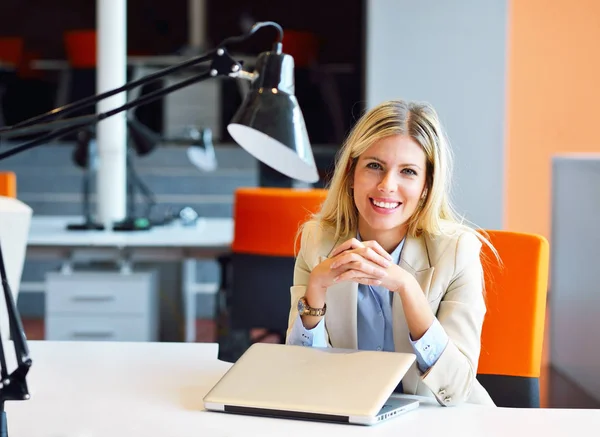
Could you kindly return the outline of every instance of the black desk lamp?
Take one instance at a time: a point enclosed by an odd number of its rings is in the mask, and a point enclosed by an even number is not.
[[[153,224],[150,218],[150,213],[156,202],[154,195],[138,175],[132,162],[132,155],[134,151],[139,156],[144,156],[152,152],[157,146],[160,138],[144,125],[133,118],[128,118],[127,125],[130,140],[126,149],[127,185],[127,216],[121,221],[113,224],[113,230],[122,231],[130,231],[147,230],[151,228]],[[94,220],[91,209],[90,200],[92,177],[95,173],[98,165],[97,147],[91,128],[84,128],[77,134],[75,147],[72,154],[73,163],[84,170],[82,193],[83,191],[83,202],[84,223],[72,223],[67,225],[67,230],[103,230],[104,226]],[[146,211],[140,216],[136,215],[135,200],[136,188],[143,194],[147,201]]]
[[[289,55],[282,53],[283,29],[275,22],[261,22],[254,25],[248,33],[226,39],[214,50],[205,55],[192,58],[179,64],[166,68],[120,87],[101,94],[91,96],[12,126],[0,128],[0,136],[15,136],[40,132],[50,132],[0,154],[0,160],[68,134],[73,133],[116,114],[153,101],[165,95],[201,81],[219,76],[227,76],[251,81],[250,90],[228,126],[229,133],[236,142],[261,162],[291,178],[310,183],[317,182],[319,178],[309,141],[303,116],[295,96],[294,71],[294,59]],[[157,80],[173,73],[194,67],[208,61],[212,61],[208,70],[170,86],[153,92],[106,112],[85,116],[50,121],[109,97]],[[279,36],[271,51],[260,53],[253,72],[244,71],[241,64],[233,59],[226,50],[226,45],[244,40],[266,25],[277,28]]]
[[[312,183],[318,181],[318,175],[309,142],[303,117],[294,94],[294,65],[292,57],[282,53],[283,29],[275,22],[256,23],[249,32],[243,35],[226,39],[214,50],[203,56],[196,57],[107,92],[89,97],[9,127],[0,128],[0,136],[16,136],[38,132],[50,132],[0,154],[0,160],[43,144],[51,140],[83,129],[111,116],[151,101],[197,82],[221,75],[251,80],[251,89],[228,128],[235,141],[259,160],[289,177]],[[7,421],[4,409],[4,402],[10,400],[25,400],[29,398],[26,376],[32,364],[22,323],[7,278],[2,250],[0,245],[0,272],[10,329],[17,359],[17,367],[10,375],[7,369],[3,346],[0,340],[0,437],[8,436]],[[209,60],[213,61],[207,71],[103,113],[67,119],[51,120],[95,103],[103,99],[156,80],[175,72],[190,68]],[[278,29],[279,37],[272,51],[260,53],[254,72],[246,72],[225,50],[226,45],[244,40],[264,26],[273,26]]]
[[[14,295],[11,290],[11,281],[14,287],[19,278],[25,253],[26,240],[31,216],[31,208],[16,199],[0,197],[0,225],[4,231],[0,243],[0,277],[7,321],[3,319],[0,323],[1,330],[0,335],[0,437],[7,436],[7,421],[5,409],[5,401],[11,401],[26,400],[30,398],[26,377],[32,364],[21,319],[16,306]],[[5,353],[6,344],[2,341],[8,332],[14,346],[16,366],[11,372],[9,370]],[[2,253],[7,246],[15,251],[10,254],[11,258],[5,258]]]

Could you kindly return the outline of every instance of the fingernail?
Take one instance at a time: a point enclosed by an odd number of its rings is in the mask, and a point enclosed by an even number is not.
[[[333,282],[337,282],[338,281],[338,277],[335,277],[333,280]]]
[[[331,263],[330,269],[335,269],[337,265],[334,263],[332,265]]]

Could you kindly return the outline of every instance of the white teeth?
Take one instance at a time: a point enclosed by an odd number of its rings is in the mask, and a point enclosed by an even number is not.
[[[398,202],[391,203],[387,202],[381,202],[374,200],[373,199],[373,203],[377,206],[383,208],[389,209],[393,209],[399,206],[400,203]]]

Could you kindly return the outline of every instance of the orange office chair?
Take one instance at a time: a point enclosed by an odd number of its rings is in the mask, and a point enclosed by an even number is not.
[[[12,172],[0,172],[0,196],[15,198],[17,197],[17,187],[16,174]]]
[[[23,54],[24,48],[24,39],[21,37],[0,37],[0,61],[4,62],[11,65],[16,68],[21,62],[21,58]]]
[[[300,224],[307,220],[311,214],[318,211],[327,194],[325,189],[303,189],[259,187],[237,189],[235,193],[234,213],[235,227],[229,266],[225,269],[231,273],[222,277],[223,286],[221,294],[225,299],[217,310],[221,317],[220,328],[220,359],[235,361],[250,344],[250,329],[261,328],[278,334],[282,341],[285,337],[290,306],[290,288],[292,284],[295,259],[300,240],[296,235]],[[223,321],[224,307],[227,320]]]
[[[482,254],[485,278],[487,311],[483,326],[481,350],[477,377],[498,406],[517,407],[539,407],[539,379],[541,366],[549,266],[549,245],[546,239],[538,235],[495,230],[487,232],[502,261],[500,266],[491,252],[485,245]]]

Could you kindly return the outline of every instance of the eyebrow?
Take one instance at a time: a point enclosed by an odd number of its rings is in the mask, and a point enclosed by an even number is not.
[[[383,160],[377,157],[373,156],[368,156],[363,159],[369,160],[373,160],[378,162],[382,164],[386,164],[387,163]],[[412,163],[407,163],[399,165],[402,167],[415,167],[421,170],[422,170],[420,166],[416,164]]]

